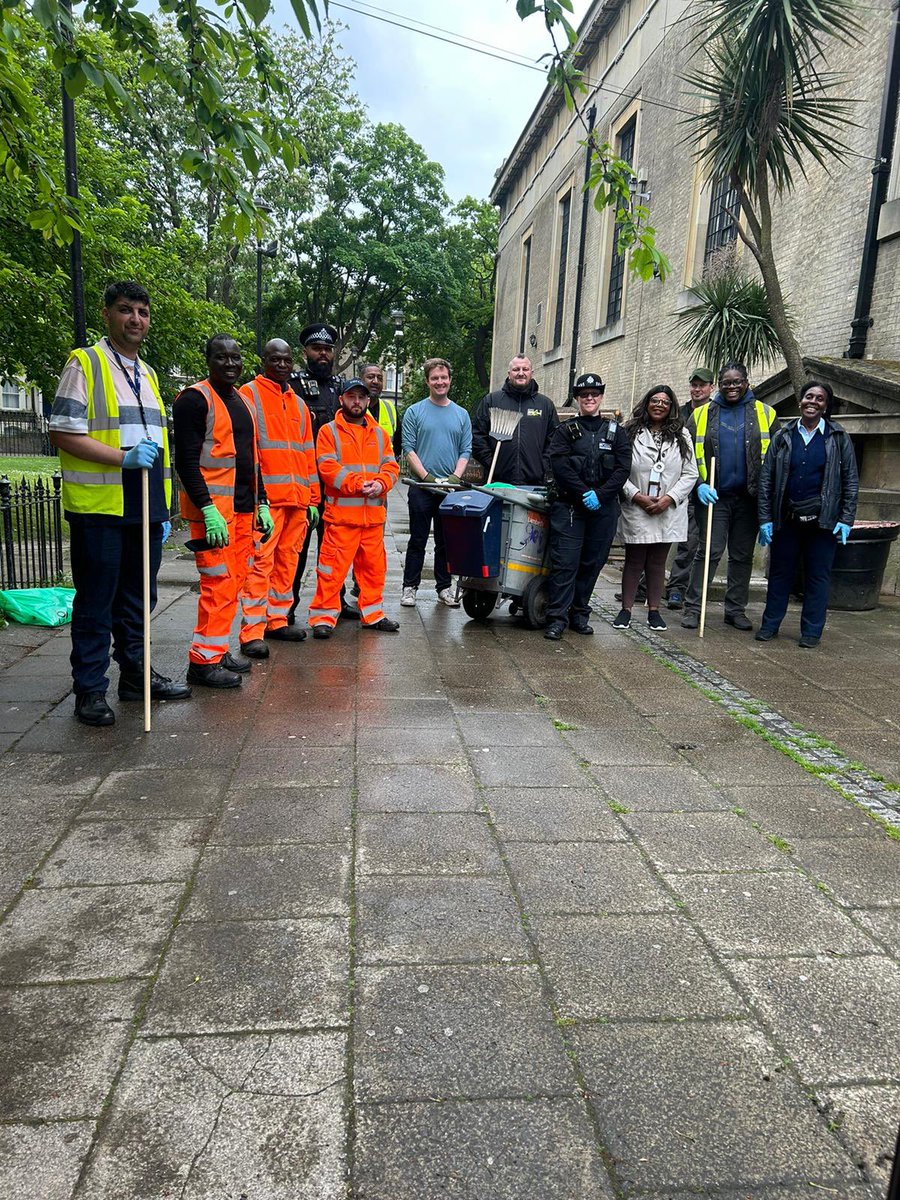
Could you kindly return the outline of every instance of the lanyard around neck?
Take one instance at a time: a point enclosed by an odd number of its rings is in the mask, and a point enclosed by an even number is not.
[[[134,395],[137,403],[141,421],[146,435],[150,436],[142,401],[141,396],[141,377],[139,356],[134,359],[134,375],[132,376],[116,349],[107,336],[106,341],[117,365],[124,375],[130,389]]]

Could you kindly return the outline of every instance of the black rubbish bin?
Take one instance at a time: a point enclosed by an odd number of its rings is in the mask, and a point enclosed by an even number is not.
[[[829,609],[851,611],[867,611],[877,607],[891,545],[900,533],[900,523],[886,522],[862,522],[854,525],[846,545],[838,545],[832,572]]]
[[[440,511],[447,556],[447,569],[451,574],[463,577],[490,578],[499,574],[502,513],[502,503],[500,499],[475,490],[466,490],[450,494],[441,502]]]

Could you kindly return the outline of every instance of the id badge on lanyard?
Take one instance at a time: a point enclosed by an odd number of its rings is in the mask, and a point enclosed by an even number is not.
[[[661,483],[663,471],[663,465],[660,459],[650,469],[647,495],[655,500],[661,496]]]

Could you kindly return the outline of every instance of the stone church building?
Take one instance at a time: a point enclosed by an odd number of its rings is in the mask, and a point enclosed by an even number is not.
[[[707,62],[695,43],[691,18],[697,0],[594,0],[579,29],[580,64],[589,90],[579,99],[584,118],[635,168],[652,215],[658,245],[673,265],[666,281],[634,278],[616,249],[615,213],[597,211],[583,190],[586,169],[585,128],[554,89],[547,88],[497,175],[491,198],[500,211],[492,387],[502,384],[510,356],[529,354],[541,389],[561,406],[577,373],[599,371],[607,383],[607,405],[627,411],[650,385],[669,382],[683,398],[694,357],[679,350],[678,312],[694,302],[688,291],[715,258],[733,252],[754,263],[739,241],[730,215],[734,202],[726,181],[706,178],[685,139],[684,115],[702,103],[690,86]],[[792,306],[801,348],[815,374],[830,381],[839,400],[838,417],[854,438],[861,471],[860,519],[900,519],[900,145],[895,146],[900,68],[896,0],[871,0],[857,11],[865,31],[859,44],[830,46],[827,69],[841,73],[843,91],[856,101],[853,126],[844,135],[852,153],[828,172],[812,163],[792,194],[776,205],[774,237],[783,287]],[[750,373],[756,392],[786,414],[797,412],[781,362]]]

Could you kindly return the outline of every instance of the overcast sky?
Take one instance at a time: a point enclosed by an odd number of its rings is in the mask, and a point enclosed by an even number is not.
[[[497,169],[510,150],[542,92],[545,80],[538,72],[437,41],[430,37],[353,12],[333,1],[330,9],[331,17],[347,27],[340,39],[346,52],[357,63],[356,87],[374,122],[399,122],[424,148],[427,155],[445,167],[447,191],[455,202],[467,194],[487,199]],[[499,48],[501,52],[527,56],[534,62],[551,47],[539,15],[520,22],[513,0],[375,0],[371,3],[346,0],[351,8],[366,8],[394,21],[427,23]],[[278,0],[277,13],[292,24],[288,0]],[[575,0],[576,24],[589,7],[589,0]]]

